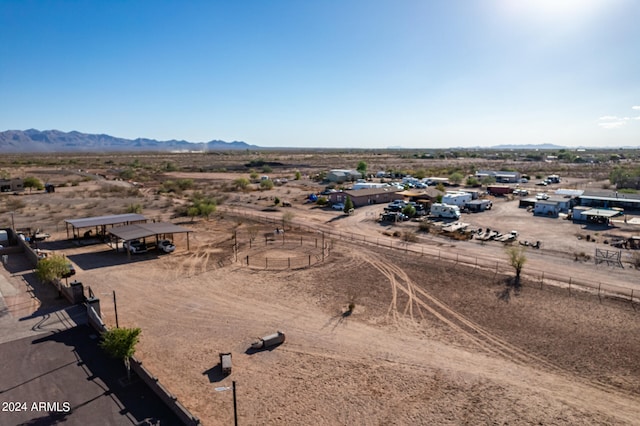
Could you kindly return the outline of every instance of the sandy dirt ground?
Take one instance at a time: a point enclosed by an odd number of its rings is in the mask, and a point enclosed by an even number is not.
[[[240,261],[247,256],[292,257],[308,256],[311,250],[291,243],[265,242],[261,237],[275,226],[252,220],[252,214],[280,218],[285,210],[293,213],[285,236],[314,244],[323,231],[386,239],[391,228],[374,221],[383,206],[366,207],[349,216],[303,204],[307,187],[283,187],[261,200],[253,193],[231,196],[212,219],[179,222],[194,231],[189,238],[189,251],[184,236],[175,235],[176,252],[167,256],[151,252],[130,259],[102,244],[82,246],[60,241],[54,246],[78,267],[77,277],[98,295],[107,324],[115,324],[112,294],[116,291],[119,324],[143,329],[136,355],[206,425],[230,424],[233,420],[232,381],[236,382],[239,424],[398,424],[549,424],[640,424],[640,323],[636,305],[551,286],[540,287],[526,272],[523,286],[517,291],[508,285],[513,271],[469,267],[426,255],[412,255],[347,238],[326,238],[331,251],[324,261],[305,268],[277,270],[249,267]],[[544,241],[542,250],[528,253],[532,270],[560,269],[569,276],[586,276],[632,289],[639,280],[636,270],[597,266],[573,260],[575,251],[592,252],[595,245],[575,236],[589,232],[601,240],[604,231],[591,231],[558,219],[534,218],[506,201],[498,201],[491,214],[464,215],[473,226],[519,231],[524,239]],[[467,257],[504,258],[504,248],[496,243],[455,242],[434,236],[421,236],[414,246],[460,253]],[[279,330],[286,332],[287,342],[271,350],[253,352],[249,348],[255,338]],[[166,219],[165,201],[148,194],[148,214]],[[233,352],[233,372],[227,377],[220,372],[218,352]],[[264,212],[274,194],[292,201],[293,208]],[[52,233],[59,241],[65,238],[63,226]],[[233,250],[233,230],[240,244],[237,257]],[[66,205],[80,204],[81,199],[69,196]],[[247,244],[252,232],[258,235],[250,249]],[[73,213],[73,208],[65,207],[58,215]],[[89,194],[93,182],[80,187]],[[218,174],[207,179],[226,179]],[[34,222],[40,213],[34,209]]]

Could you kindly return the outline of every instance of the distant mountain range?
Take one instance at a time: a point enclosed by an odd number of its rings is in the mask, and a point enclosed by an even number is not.
[[[230,142],[215,140],[208,142],[194,143],[181,140],[160,141],[152,139],[139,138],[134,140],[115,137],[103,134],[88,134],[75,131],[65,132],[54,130],[41,131],[33,129],[23,131],[17,130],[11,130],[0,132],[0,153],[41,153],[64,152],[105,152],[160,151],[203,151],[256,149],[258,146],[236,141]]]

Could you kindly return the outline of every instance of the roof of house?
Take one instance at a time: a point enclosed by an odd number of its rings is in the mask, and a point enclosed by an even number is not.
[[[404,195],[403,192],[392,186],[388,186],[381,188],[367,188],[351,190],[345,190],[344,192],[348,195],[352,197],[358,197],[390,193],[401,195]]]
[[[439,195],[443,195],[443,192],[434,187],[430,187],[423,189],[419,189],[400,191],[396,194],[409,197],[415,197],[426,196],[430,198],[435,198]]]

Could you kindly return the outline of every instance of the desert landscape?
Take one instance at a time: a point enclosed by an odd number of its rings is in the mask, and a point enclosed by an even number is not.
[[[233,423],[232,381],[236,383],[238,424],[549,424],[640,424],[640,332],[637,297],[638,270],[632,266],[634,252],[626,250],[623,268],[595,263],[586,256],[615,236],[638,235],[633,213],[609,228],[595,231],[563,220],[532,216],[511,197],[494,198],[491,211],[461,217],[475,227],[518,231],[521,239],[542,241],[542,249],[527,249],[521,287],[513,287],[513,273],[501,242],[456,241],[433,232],[419,232],[417,222],[393,224],[377,222],[383,205],[364,206],[350,215],[308,202],[308,195],[325,189],[313,176],[330,168],[352,168],[363,158],[372,170],[423,168],[436,174],[440,168],[492,167],[494,163],[477,159],[437,160],[406,158],[393,154],[284,152],[256,155],[244,153],[211,155],[167,154],[52,157],[49,164],[36,164],[28,157],[7,158],[1,167],[13,174],[37,177],[56,186],[55,194],[27,190],[21,195],[1,194],[1,216],[6,226],[38,228],[52,236],[41,247],[64,255],[76,266],[76,276],[100,298],[104,321],[110,326],[116,324],[112,294],[116,293],[119,326],[142,328],[136,355],[205,426]],[[169,221],[194,231],[188,235],[174,234],[175,253],[161,255],[154,251],[128,257],[103,243],[86,245],[68,239],[64,220],[135,211],[155,221]],[[608,167],[520,163],[508,166],[564,175],[564,184],[572,188],[601,187]],[[38,302],[23,288],[26,282],[2,269],[2,274],[21,291],[5,302],[15,319],[37,310]],[[270,350],[251,351],[251,342],[278,329],[286,334],[286,342]],[[190,217],[185,211],[193,198],[215,200],[216,210],[207,217]],[[234,370],[228,377],[220,372],[218,353],[232,352]],[[287,181],[266,190],[249,176],[256,173]],[[608,292],[580,291],[581,282],[631,294],[631,299]],[[242,190],[236,188],[239,177],[254,182]],[[416,239],[402,240],[400,232],[414,232]],[[555,277],[571,279],[572,286]]]

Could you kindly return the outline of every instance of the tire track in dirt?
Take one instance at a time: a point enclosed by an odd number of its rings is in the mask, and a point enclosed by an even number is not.
[[[578,377],[550,361],[532,354],[508,342],[488,331],[478,324],[458,313],[414,283],[401,267],[391,262],[379,259],[378,256],[366,250],[361,250],[356,254],[370,264],[388,278],[395,292],[401,291],[409,297],[408,303],[415,303],[419,311],[421,307],[485,352],[503,357],[517,364],[527,366],[536,366],[560,375],[570,377],[576,381]],[[638,397],[633,393],[603,382],[580,376],[579,380],[592,386],[607,392],[613,392],[627,396]],[[404,281],[404,285],[399,283]]]

